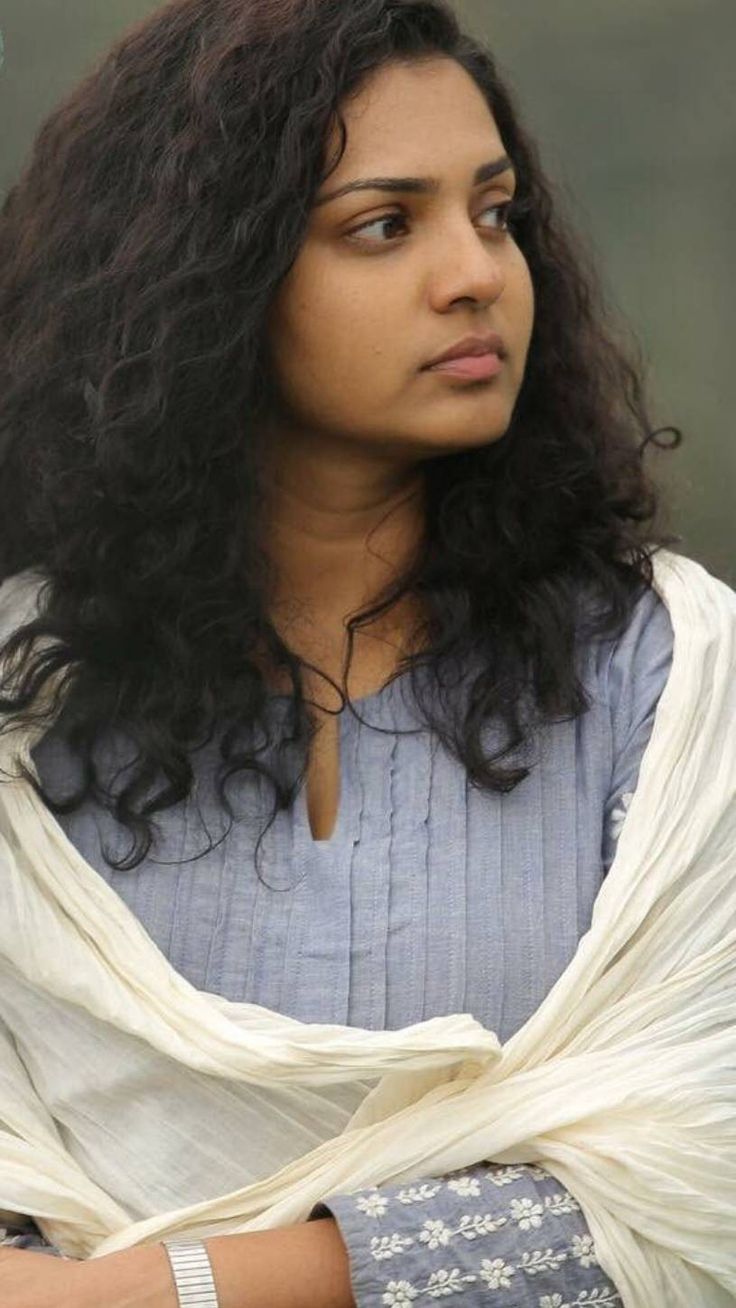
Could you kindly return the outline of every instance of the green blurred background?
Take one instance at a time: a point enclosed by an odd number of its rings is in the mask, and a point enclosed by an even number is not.
[[[684,539],[678,548],[736,587],[736,448],[730,424],[736,394],[733,321],[736,214],[736,171],[734,163],[736,4],[731,0],[458,0],[455,6],[468,27],[488,42],[513,89],[561,200],[601,267],[608,300],[639,342],[646,361],[654,422],[679,426],[686,437],[680,451],[654,455],[650,466],[670,496],[672,528]],[[0,190],[4,193],[16,176],[41,120],[125,27],[159,7],[150,0],[3,0],[0,15],[6,53],[0,75]]]

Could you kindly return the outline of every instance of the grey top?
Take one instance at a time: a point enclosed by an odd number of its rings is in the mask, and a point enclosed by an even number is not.
[[[673,634],[666,608],[653,591],[642,596],[620,640],[595,643],[584,651],[580,671],[594,702],[577,720],[546,725],[521,757],[533,770],[509,795],[488,794],[470,786],[463,768],[420,724],[409,694],[409,674],[357,703],[365,724],[346,712],[340,718],[342,787],[337,827],[327,842],[311,838],[303,790],[293,811],[281,811],[262,844],[258,879],[253,862],[254,844],[270,809],[271,789],[251,774],[240,774],[227,788],[238,820],[223,842],[199,860],[197,853],[226,832],[227,820],[215,804],[212,777],[215,743],[195,756],[196,792],[184,803],[157,815],[161,839],[139,870],[113,872],[102,858],[101,845],[122,854],[129,840],[108,815],[91,804],[59,820],[85,858],[123,899],[176,969],[198,988],[270,1008],[302,1020],[390,1030],[444,1013],[470,1012],[504,1042],[531,1016],[569,962],[590,923],[593,903],[610,863],[671,664]],[[441,1294],[443,1275],[456,1267],[467,1308],[487,1301],[489,1287],[510,1295],[514,1305],[560,1305],[598,1286],[597,1304],[619,1302],[614,1288],[596,1265],[586,1224],[570,1195],[542,1169],[481,1164],[452,1178],[429,1178],[419,1214],[401,1185],[328,1198],[348,1248],[356,1302],[381,1308]],[[33,751],[41,777],[59,795],[73,764],[52,730]],[[504,1221],[469,1237],[462,1220],[493,1211],[502,1202]],[[128,759],[123,742],[109,738],[103,758],[114,768]],[[528,1263],[550,1247],[566,1255],[528,1273]],[[432,1222],[449,1233],[431,1242]],[[273,696],[276,713],[286,708],[286,698]]]

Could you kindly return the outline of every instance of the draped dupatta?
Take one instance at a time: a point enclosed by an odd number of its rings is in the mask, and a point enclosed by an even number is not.
[[[630,1308],[725,1308],[736,1300],[736,593],[692,560],[661,550],[653,556],[655,588],[669,611],[674,633],[673,661],[614,858],[574,957],[532,1017],[505,1045],[468,1014],[448,1015],[389,1032],[303,1023],[266,1009],[198,991],[176,972],[120,898],[79,855],[27,782],[15,775],[19,756],[31,767],[31,729],[0,736],[0,764],[12,777],[0,785],[0,1067],[0,1209],[34,1216],[45,1234],[71,1256],[92,1257],[175,1234],[199,1237],[296,1223],[329,1193],[442,1173],[487,1160],[538,1164],[555,1174],[579,1201],[595,1241],[597,1257]],[[0,588],[0,622],[6,631],[31,617],[40,579],[23,573]],[[140,1197],[131,1198],[137,1166],[142,1177]],[[227,1114],[228,1135],[213,1129]]]

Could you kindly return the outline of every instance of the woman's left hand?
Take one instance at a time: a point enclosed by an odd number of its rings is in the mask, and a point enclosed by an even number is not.
[[[139,1247],[94,1259],[82,1260],[66,1259],[17,1248],[0,1248],[0,1305],[4,1308],[176,1308],[177,1298],[167,1254],[163,1244]]]

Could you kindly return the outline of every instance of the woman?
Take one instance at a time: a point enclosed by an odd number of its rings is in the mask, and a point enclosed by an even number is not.
[[[470,1012],[504,1041],[525,1023],[574,954],[613,855],[671,663],[672,627],[653,586],[649,552],[672,541],[655,522],[659,500],[641,462],[652,433],[639,368],[614,339],[578,242],[558,213],[535,150],[489,54],[463,34],[441,0],[177,0],[131,31],[41,129],[30,164],[4,205],[0,234],[2,490],[0,569],[5,580],[33,571],[45,579],[40,617],[4,634],[21,679],[3,684],[8,725],[32,721],[34,697],[60,675],[65,695],[49,714],[28,777],[81,855],[127,904],[170,962],[199,989],[313,1021],[393,1030],[442,1014]],[[466,1303],[617,1304],[580,1207],[549,1170],[482,1161],[462,1172],[328,1196],[297,1225],[204,1241],[200,1305],[394,1305],[461,1291]],[[95,1305],[175,1308],[186,1300],[183,1274],[159,1242],[88,1260],[39,1258],[40,1236],[11,1229],[0,1263],[4,1308]],[[86,1149],[79,1103],[58,1114],[71,1148]],[[466,1213],[493,1214],[479,1239],[467,1239]],[[8,1047],[26,1040],[4,993]]]

